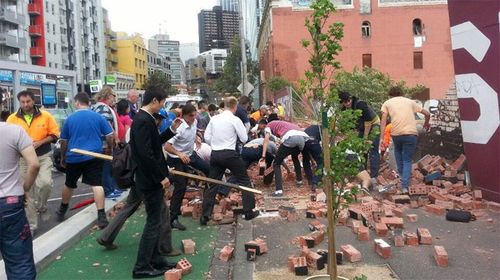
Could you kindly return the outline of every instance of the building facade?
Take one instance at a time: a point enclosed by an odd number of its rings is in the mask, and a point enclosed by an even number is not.
[[[239,0],[218,0],[218,5],[221,6],[222,10],[227,11],[239,12]]]
[[[420,84],[428,88],[427,97],[437,99],[442,98],[453,82],[453,67],[449,20],[446,1],[436,0],[419,1],[415,0],[379,0],[375,1],[359,0],[334,0],[338,8],[331,22],[344,22],[344,37],[341,42],[343,49],[337,58],[344,70],[350,71],[355,67],[371,67],[388,74],[395,80],[403,80],[412,86]],[[312,13],[309,7],[310,1],[298,0],[269,0],[266,6],[259,32],[258,49],[262,76],[264,80],[274,76],[281,76],[291,81],[297,81],[303,77],[305,70],[309,68],[307,51],[301,46],[300,40],[311,38],[304,26],[304,19]]]
[[[205,63],[202,56],[196,56],[198,57],[188,59],[185,63],[185,69],[186,83],[188,87],[196,87],[194,86],[205,84],[206,80],[206,73],[204,69],[204,63]]]
[[[117,52],[118,60],[117,67],[118,71],[129,74],[133,74],[135,77],[135,89],[143,89],[143,84],[147,77],[147,51],[145,47],[144,41],[140,34],[127,35],[125,32],[117,32]]]
[[[192,43],[180,43],[180,47],[179,48],[181,61],[185,64],[185,63],[188,59],[197,57],[199,54],[199,44],[194,42]]]
[[[204,68],[207,75],[217,75],[223,73],[223,69],[226,61],[227,59],[227,50],[223,49],[213,49],[208,51],[204,52],[199,55],[202,59],[204,62],[203,68]]]
[[[103,9],[103,22],[105,42],[106,58],[106,73],[114,72],[118,70],[118,51],[116,39],[117,39],[117,34],[111,28],[111,24],[109,18],[107,9]]]
[[[29,17],[27,11],[28,4],[26,1],[6,0],[0,0],[0,60],[6,60],[14,62],[29,63],[30,61],[29,50],[30,52],[29,44],[30,40],[28,35]]]
[[[239,36],[239,13],[234,11],[226,11],[222,10],[221,6],[214,6],[212,10],[203,10],[198,14],[199,46],[200,53],[213,49],[229,49],[234,38]]]
[[[254,1],[244,1],[244,17],[243,15],[244,21],[245,38],[249,46],[250,56],[252,60],[257,60],[258,56],[257,48],[257,44],[262,16],[263,11],[266,0],[256,0]]]
[[[148,77],[152,75],[153,73],[158,72],[162,74],[163,76],[169,80],[171,80],[170,62],[169,59],[161,55],[157,55],[157,54],[149,50],[147,50],[147,61],[148,73]]]
[[[168,59],[169,63],[169,67],[171,75],[171,85],[180,85],[185,83],[183,71],[183,65],[180,56],[180,45],[179,41],[171,40],[167,34],[158,34],[151,38],[148,42],[149,50],[155,53]]]

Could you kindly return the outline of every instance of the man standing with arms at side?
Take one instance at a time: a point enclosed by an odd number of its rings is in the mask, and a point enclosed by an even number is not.
[[[388,116],[390,116],[392,125],[391,134],[393,141],[398,172],[401,178],[402,193],[408,193],[408,189],[410,182],[412,163],[412,158],[416,148],[417,142],[417,127],[415,117],[415,113],[422,113],[425,117],[424,129],[428,131],[429,127],[430,113],[419,105],[413,100],[403,97],[403,93],[400,87],[392,87],[389,92],[390,99],[383,103],[382,108],[381,131],[385,131]]]
[[[166,143],[165,148],[168,154],[167,162],[169,166],[178,171],[187,172],[188,170],[188,165],[203,172],[205,176],[209,175],[209,167],[208,163],[201,159],[194,151],[194,145],[196,138],[197,128],[196,109],[192,104],[187,104],[182,109],[182,116],[183,120],[181,125],[177,130],[177,134]],[[185,192],[186,192],[187,178],[182,176],[173,176],[174,189],[170,204],[170,212],[171,226],[180,230],[184,230],[187,228],[178,220],[178,216],[182,213],[180,211]]]
[[[52,175],[52,167],[53,165],[51,156],[52,152],[51,143],[54,143],[59,137],[60,132],[57,123],[51,114],[38,108],[34,103],[34,94],[29,91],[22,91],[18,93],[17,98],[20,104],[20,109],[9,117],[6,122],[21,126],[31,138],[40,164],[40,170],[35,182],[36,188],[33,188],[27,196],[27,207],[26,211],[32,234],[38,229],[38,214],[40,213],[44,219],[48,219],[47,206],[47,202],[50,196],[53,184]],[[21,176],[25,175],[27,171],[27,163],[22,157],[20,161],[21,171]]]
[[[71,152],[71,149],[76,148],[99,153],[103,153],[102,142],[102,137],[105,136],[107,145],[104,151],[106,154],[111,155],[111,149],[113,145],[113,131],[108,123],[102,116],[89,109],[90,99],[86,93],[79,93],[74,97],[76,110],[73,114],[69,116],[65,122],[61,135],[61,165],[66,168],[66,175],[65,186],[62,193],[62,200],[59,208],[56,212],[58,221],[63,221],[74,189],[76,189],[78,180],[82,175],[82,182],[91,186],[94,196],[97,212],[97,224],[101,229],[106,227],[108,223],[104,207],[104,191],[102,185],[102,174],[103,160],[97,159],[90,156],[82,155]]]
[[[138,98],[138,93],[136,89],[130,89],[128,92],[127,96],[127,100],[129,103],[130,110],[129,113],[130,118],[133,120],[134,116],[137,114],[138,110],[138,104],[137,106]]]
[[[170,229],[170,223],[169,212],[165,211],[166,207],[164,200],[164,189],[170,186],[168,169],[161,145],[175,134],[169,128],[160,135],[153,115],[159,112],[164,105],[167,95],[166,91],[160,88],[150,88],[145,91],[143,102],[143,106],[139,111],[135,117],[131,129],[130,142],[132,154],[132,158],[137,167],[136,172],[136,185],[132,188],[143,196],[147,217],[139,246],[137,258],[133,271],[133,278],[151,278],[160,276],[167,270],[174,267],[177,264],[167,262],[161,255],[159,249],[160,235],[162,223],[166,223]]]
[[[239,139],[242,143],[248,140],[247,130],[239,118],[234,115],[237,109],[237,99],[233,97],[228,97],[225,101],[224,112],[213,117],[208,125],[204,135],[206,142],[211,145],[212,150],[210,164],[210,178],[221,180],[226,169],[229,169],[240,185],[244,186],[251,187],[250,179],[247,173],[247,169],[245,164],[236,150],[236,141]],[[202,216],[200,220],[200,225],[206,225],[209,220],[212,213],[218,188],[218,185],[211,184],[209,188],[204,193]],[[246,220],[250,220],[258,216],[259,212],[253,210],[255,206],[255,199],[253,193],[243,191],[242,195],[243,203],[243,209]]]
[[[29,192],[36,178],[40,167],[36,153],[30,138],[22,128],[15,125],[4,123],[0,123],[0,135],[2,135],[2,141],[0,141],[0,153],[2,157],[0,164],[0,253],[4,260],[7,279],[36,279],[36,272],[33,255],[32,238],[24,209],[24,195]],[[21,179],[19,168],[19,161],[21,155],[26,162],[27,168],[27,172],[24,178],[24,184]]]

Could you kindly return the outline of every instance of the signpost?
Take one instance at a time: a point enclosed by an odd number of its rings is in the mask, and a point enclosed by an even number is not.
[[[47,84],[43,83],[42,85],[41,83],[41,89],[42,105],[45,106],[53,106],[57,105],[57,100],[56,85],[54,84]]]

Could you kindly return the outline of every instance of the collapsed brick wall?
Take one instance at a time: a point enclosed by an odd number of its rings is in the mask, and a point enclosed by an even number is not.
[[[460,123],[460,115],[455,82],[453,82],[446,94],[444,99],[438,101],[437,111],[431,115],[431,129],[429,133],[421,134],[419,138],[417,150],[415,154],[415,158],[418,159],[427,154],[438,155],[449,160],[453,160],[464,153],[462,133]]]

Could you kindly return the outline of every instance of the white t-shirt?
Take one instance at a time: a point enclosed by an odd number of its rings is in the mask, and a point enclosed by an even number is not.
[[[167,142],[171,144],[174,149],[187,155],[187,156],[191,156],[193,149],[193,144],[196,138],[197,124],[197,120],[194,120],[194,123],[190,126],[182,119],[182,124],[177,128],[177,132],[175,136],[168,140]],[[170,157],[174,158],[178,158],[178,156],[173,154],[167,153]]]

